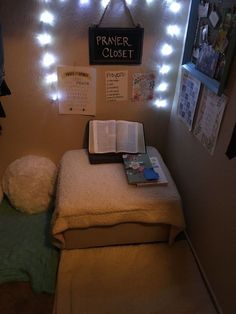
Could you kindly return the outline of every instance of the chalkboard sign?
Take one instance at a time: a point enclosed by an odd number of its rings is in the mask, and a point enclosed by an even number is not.
[[[95,65],[120,64],[141,64],[142,57],[143,39],[144,29],[140,27],[132,28],[111,28],[93,27],[89,27],[89,56],[90,64]]]

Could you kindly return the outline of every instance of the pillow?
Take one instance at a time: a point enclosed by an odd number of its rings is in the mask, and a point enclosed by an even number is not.
[[[33,155],[28,155],[14,161],[8,166],[3,175],[2,182],[3,191],[7,196],[11,204],[17,209],[23,212],[30,213],[30,214],[42,212],[46,210],[50,207],[53,197],[57,172],[57,167],[52,161],[47,158]]]

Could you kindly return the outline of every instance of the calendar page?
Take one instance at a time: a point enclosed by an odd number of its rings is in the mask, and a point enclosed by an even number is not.
[[[90,115],[94,116],[96,113],[96,69],[89,67],[63,66],[59,66],[57,69],[58,79],[59,108],[59,114],[75,114]]]

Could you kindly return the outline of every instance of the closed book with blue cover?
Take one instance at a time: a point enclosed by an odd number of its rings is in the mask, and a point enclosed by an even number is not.
[[[153,183],[153,184],[158,182],[159,177],[158,173],[154,171],[152,164],[148,155],[148,154],[144,153],[146,154],[122,154],[125,172],[127,176],[128,182],[130,184],[134,184],[139,185],[137,184]]]

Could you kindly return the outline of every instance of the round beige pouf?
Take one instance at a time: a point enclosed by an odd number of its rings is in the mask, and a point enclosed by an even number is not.
[[[20,211],[32,214],[42,212],[48,209],[52,201],[54,192],[57,173],[57,167],[52,161],[47,158],[33,155],[28,155],[16,160],[9,165],[3,174],[2,183],[3,192],[5,193],[13,206]]]

